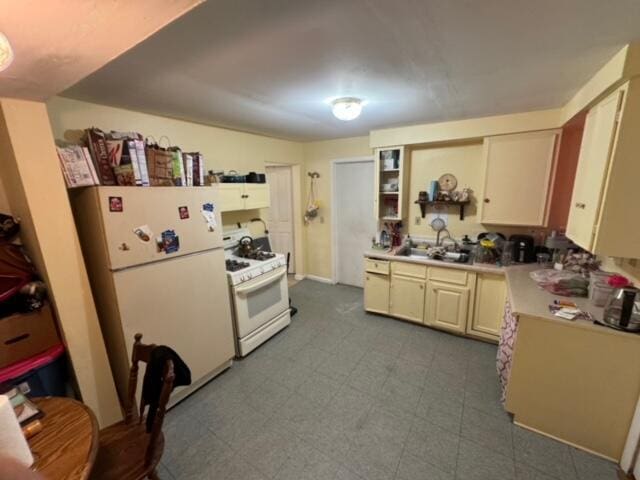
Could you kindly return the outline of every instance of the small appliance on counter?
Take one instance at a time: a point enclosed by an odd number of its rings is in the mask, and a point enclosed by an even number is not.
[[[637,288],[630,286],[615,289],[605,306],[603,320],[605,324],[617,329],[632,332],[640,332],[640,292]]]
[[[510,235],[509,241],[513,242],[513,261],[519,263],[533,263],[536,259],[535,254],[534,239],[531,235]]]

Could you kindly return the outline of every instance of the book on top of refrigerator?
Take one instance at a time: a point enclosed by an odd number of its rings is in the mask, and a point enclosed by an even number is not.
[[[71,188],[96,185],[100,185],[92,162],[86,149],[78,145],[72,145],[64,147],[56,147],[59,160],[60,160],[61,168],[67,187]]]
[[[90,154],[101,185],[116,185],[116,178],[111,164],[109,160],[109,154],[107,146],[105,134],[98,128],[93,127],[86,130],[86,141]]]

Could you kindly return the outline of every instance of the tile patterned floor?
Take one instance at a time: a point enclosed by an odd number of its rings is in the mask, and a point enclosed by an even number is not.
[[[169,412],[165,429],[167,445],[160,474],[162,479],[325,480],[615,480],[615,465],[513,425],[500,406],[495,367],[496,347],[363,312],[361,288],[326,285],[305,279],[291,289],[292,302],[300,309],[291,326]]]

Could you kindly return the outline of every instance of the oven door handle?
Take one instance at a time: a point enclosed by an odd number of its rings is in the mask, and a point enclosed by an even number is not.
[[[237,288],[235,289],[235,293],[242,296],[245,296],[269,284],[274,283],[286,274],[286,269],[284,269],[276,274],[277,275],[270,276],[261,281],[250,286]]]

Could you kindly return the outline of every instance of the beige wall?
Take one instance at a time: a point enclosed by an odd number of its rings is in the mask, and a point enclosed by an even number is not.
[[[465,208],[465,218],[461,221],[459,217],[459,209],[451,207],[440,210],[440,214],[447,214],[448,230],[452,237],[459,241],[465,233],[474,240],[478,233],[488,231],[498,231],[508,236],[515,233],[522,233],[538,235],[545,229],[518,227],[493,226],[479,223],[477,204],[478,199],[482,194],[484,174],[483,165],[483,146],[482,141],[471,143],[416,149],[410,152],[410,175],[408,231],[411,236],[435,238],[435,233],[430,226],[430,220],[438,211],[428,207],[426,218],[421,218],[416,226],[416,217],[421,217],[420,206],[414,203],[419,191],[428,191],[428,185],[431,180],[436,180],[445,173],[451,173],[456,176],[458,183],[457,189],[469,188],[473,190],[473,202]]]
[[[335,140],[312,142],[304,144],[304,153],[305,167],[304,178],[306,195],[303,204],[303,213],[306,206],[310,179],[305,173],[315,171],[321,175],[316,182],[316,197],[320,206],[320,212],[318,217],[305,227],[306,239],[306,274],[330,279],[333,275],[332,269],[331,194],[332,190],[331,181],[331,160],[367,156],[372,156],[372,151],[369,146],[369,136],[362,136]]]
[[[236,170],[242,174],[250,171],[265,172],[265,164],[303,164],[303,145],[299,143],[184,121],[60,97],[55,97],[47,102],[47,106],[55,139],[78,142],[84,129],[94,126],[104,130],[134,131],[155,138],[158,142],[162,136],[166,136],[172,143],[187,151],[200,151],[204,154],[207,170]],[[265,209],[252,211],[232,212],[223,214],[223,222],[227,225],[248,222],[251,218],[260,217],[267,221],[268,213]],[[262,235],[262,227],[258,222],[249,226],[254,236]],[[296,252],[299,266],[304,267],[304,251]],[[296,238],[296,249],[304,250],[303,238]]]
[[[318,171],[321,175],[317,183],[319,200],[322,206],[320,217],[304,228],[296,238],[296,247],[303,256],[297,261],[298,272],[329,278],[332,276],[331,265],[331,214],[330,209],[331,182],[330,161],[334,159],[371,155],[368,136],[307,143],[294,142],[220,128],[59,97],[55,97],[46,102],[55,139],[77,142],[85,128],[95,126],[104,130],[136,131],[159,140],[165,134],[172,142],[186,150],[200,150],[205,156],[207,169],[220,170],[236,170],[242,173],[253,171],[264,172],[265,164],[284,164],[301,165],[299,179],[302,185],[302,198],[297,199],[303,213],[307,201],[309,182],[308,171]],[[267,211],[232,212],[224,214],[223,220],[226,225],[247,221],[257,215],[267,220]],[[261,233],[261,226],[255,223],[251,232],[255,235]]]
[[[606,257],[602,259],[602,269],[608,271],[617,272],[631,280],[636,286],[640,286],[640,259],[621,259],[610,257]]]
[[[220,170],[229,170],[234,169],[242,173],[250,171],[264,171],[264,163],[280,163],[291,164],[302,163],[303,149],[300,143],[277,139],[158,116],[59,97],[53,97],[47,104],[52,127],[55,138],[77,142],[83,129],[93,126],[106,130],[135,131],[147,136],[151,136],[159,141],[161,136],[167,136],[172,143],[187,151],[201,151],[204,155],[207,169]]]
[[[43,103],[2,98],[0,124],[0,172],[7,200],[13,214],[21,219],[21,238],[38,271],[46,280],[83,401],[92,408],[103,427],[121,419],[120,409],[79,244],[54,144],[46,108]]]

